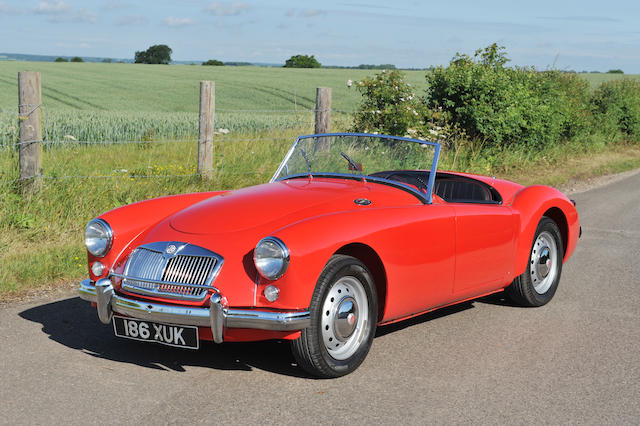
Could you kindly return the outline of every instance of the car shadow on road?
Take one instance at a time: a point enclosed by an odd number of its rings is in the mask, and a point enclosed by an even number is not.
[[[284,375],[303,378],[313,378],[297,366],[287,341],[268,341],[244,343],[226,342],[220,345],[203,341],[199,350],[180,349],[153,343],[145,344],[116,337],[112,325],[105,325],[98,320],[96,310],[88,303],[78,298],[70,298],[30,308],[18,314],[22,318],[42,325],[42,330],[51,339],[67,347],[81,351],[88,355],[113,361],[133,364],[143,367],[161,370],[184,372],[186,367],[192,366],[225,370],[240,370],[251,371],[253,368]],[[377,328],[376,337],[378,337],[472,308],[472,302],[465,302],[414,317],[410,319]]]
[[[523,306],[516,303],[511,300],[504,291],[494,293],[487,296],[482,297],[476,300],[478,302],[493,305],[511,307],[518,308],[522,308]]]
[[[112,325],[104,325],[98,320],[95,308],[91,307],[89,303],[78,298],[71,298],[34,307],[18,313],[23,319],[42,324],[42,330],[51,339],[67,347],[81,351],[89,355],[118,362],[130,363],[153,369],[181,372],[185,371],[185,367],[193,366],[226,370],[246,370],[258,369],[295,377],[310,378],[303,370],[298,368],[287,341],[269,341],[250,343],[226,343],[219,345],[203,341],[199,350],[182,349],[156,344],[145,344],[115,337]]]
[[[376,337],[380,337],[390,333],[396,332],[410,327],[434,320],[469,309],[473,309],[473,301],[469,301],[442,308],[419,315],[409,319],[378,327],[376,333]]]

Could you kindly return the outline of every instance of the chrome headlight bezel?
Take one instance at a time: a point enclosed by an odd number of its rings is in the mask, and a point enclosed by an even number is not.
[[[266,279],[273,281],[282,277],[288,268],[290,260],[290,253],[288,248],[279,238],[270,236],[259,241],[254,251],[254,264],[259,274]]]
[[[92,219],[85,228],[85,245],[87,249],[93,256],[102,257],[106,255],[111,248],[113,241],[113,231],[109,224],[104,219]],[[104,239],[104,242],[98,242]]]

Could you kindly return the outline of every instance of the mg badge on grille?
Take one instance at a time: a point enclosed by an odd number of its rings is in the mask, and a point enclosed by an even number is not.
[[[175,253],[177,249],[177,248],[174,244],[170,244],[166,247],[165,252],[165,253],[170,255]]]

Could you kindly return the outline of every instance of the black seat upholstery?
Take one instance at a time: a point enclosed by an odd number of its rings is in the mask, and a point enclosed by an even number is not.
[[[488,185],[475,179],[468,177],[445,172],[437,172],[435,180],[434,193],[447,202],[466,203],[500,204],[501,200],[500,195]],[[426,194],[428,188],[429,172],[414,170],[391,170],[393,171],[376,172],[369,176],[383,178],[391,180],[415,187],[421,192]]]
[[[459,201],[466,202],[475,202],[492,201],[491,195],[488,189],[480,183],[464,178],[459,179],[455,178],[450,178],[442,179],[436,178],[434,190],[434,193],[442,198],[446,201],[453,202]]]

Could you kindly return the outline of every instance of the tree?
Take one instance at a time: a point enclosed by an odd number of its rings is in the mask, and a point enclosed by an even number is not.
[[[202,63],[202,65],[209,66],[223,66],[224,64],[223,62],[218,60],[212,59]]]
[[[53,61],[56,62],[68,62],[68,59],[62,57],[58,57]]]
[[[623,70],[621,69],[611,69],[607,71],[607,73],[616,74],[624,74]]]
[[[105,58],[101,61],[104,63],[111,63],[114,61],[110,58]]]
[[[74,62],[84,62],[84,61],[81,57],[75,56],[77,57],[74,57],[69,61]]]
[[[171,56],[172,50],[169,46],[165,45],[153,45],[145,51],[135,51],[135,63],[156,64],[169,64],[171,61]]]
[[[314,55],[309,56],[307,55],[296,55],[287,60],[284,67],[295,68],[320,68],[321,64],[315,59]]]

